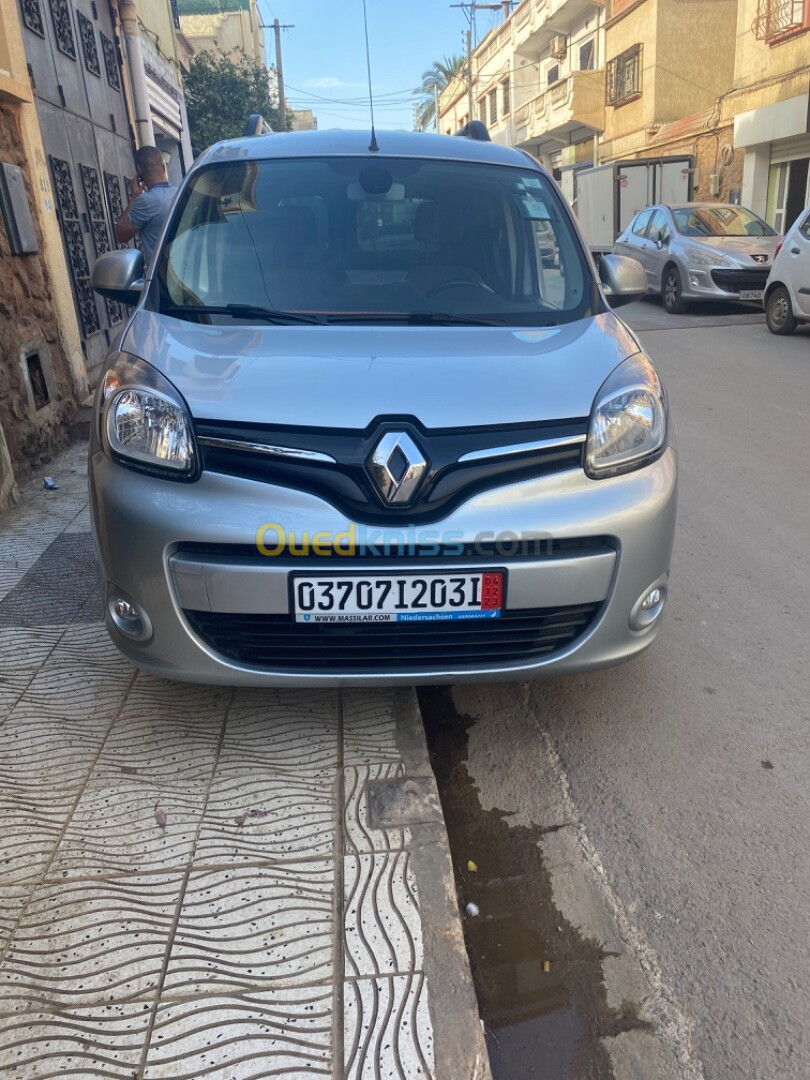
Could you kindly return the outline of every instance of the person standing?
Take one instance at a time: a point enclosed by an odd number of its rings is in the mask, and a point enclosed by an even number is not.
[[[137,235],[147,264],[150,260],[164,223],[167,217],[177,190],[169,181],[162,153],[154,146],[142,146],[134,154],[136,174],[131,183],[129,202],[115,226],[115,235],[117,243],[126,243]]]

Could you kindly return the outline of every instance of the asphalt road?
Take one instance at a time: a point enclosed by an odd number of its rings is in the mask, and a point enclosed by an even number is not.
[[[716,308],[680,318],[667,316],[657,304],[644,302],[622,312],[654,358],[667,384],[676,427],[681,475],[678,529],[666,623],[652,649],[629,665],[591,676],[532,683],[525,745],[491,746],[489,757],[541,754],[536,725],[548,730],[568,776],[571,794],[615,892],[658,955],[664,977],[691,1021],[706,1080],[804,1080],[810,1073],[810,858],[807,845],[810,820],[810,516],[808,438],[810,431],[810,332],[804,329],[791,338],[773,338],[755,310]],[[520,797],[511,789],[508,798],[512,812]]]

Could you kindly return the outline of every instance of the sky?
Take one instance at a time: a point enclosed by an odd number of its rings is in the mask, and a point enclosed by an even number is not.
[[[282,24],[294,24],[294,28],[281,32],[284,76],[288,104],[294,108],[313,108],[320,128],[365,128],[369,123],[362,0],[258,0],[264,22],[270,24],[276,16]],[[413,128],[413,90],[420,85],[422,72],[431,67],[434,60],[465,51],[464,35],[469,23],[463,11],[450,5],[459,0],[366,0],[377,128]],[[495,12],[479,11],[476,17],[479,40],[494,23]],[[269,63],[274,63],[273,30],[264,30]]]

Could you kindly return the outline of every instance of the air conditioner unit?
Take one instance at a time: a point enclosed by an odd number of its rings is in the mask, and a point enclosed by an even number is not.
[[[556,59],[560,60],[564,60],[567,52],[566,36],[559,34],[552,37],[550,43],[550,55]]]

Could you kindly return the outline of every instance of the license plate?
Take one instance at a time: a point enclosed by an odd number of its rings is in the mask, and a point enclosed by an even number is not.
[[[764,290],[741,290],[739,294],[740,300],[747,301],[762,301],[764,294]]]
[[[505,574],[502,570],[469,573],[450,573],[352,574],[329,576],[292,576],[292,602],[295,621],[305,623],[419,622],[471,619],[492,619],[500,616],[503,603]]]

